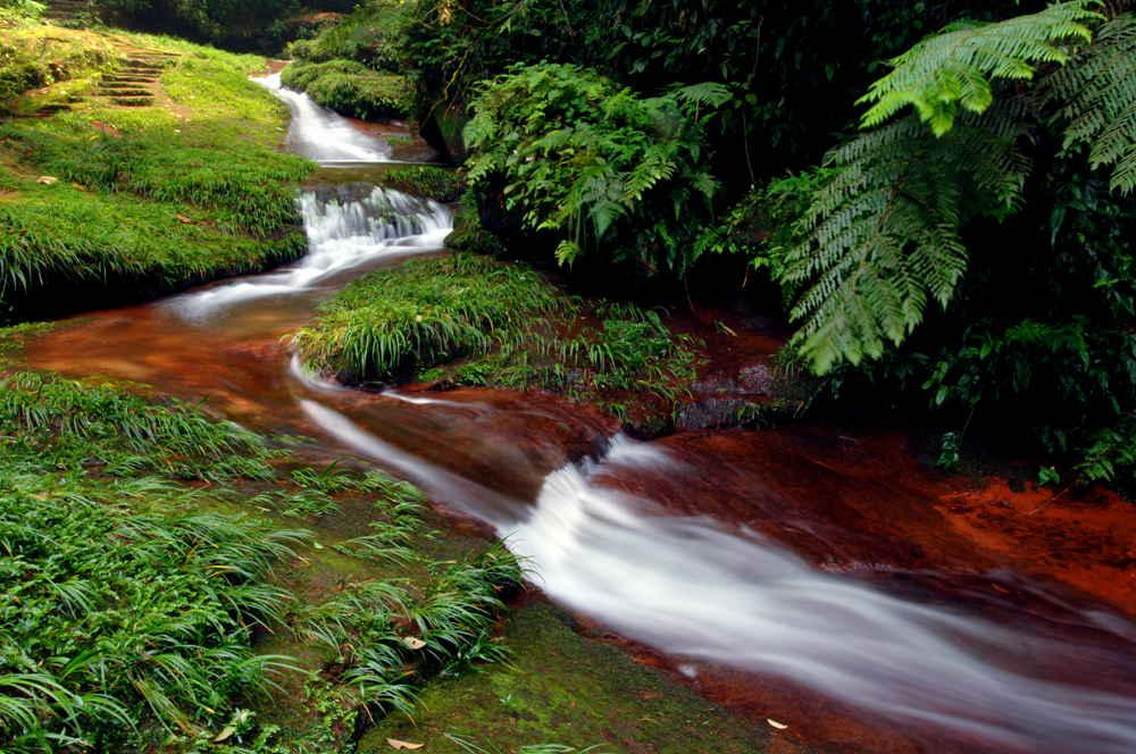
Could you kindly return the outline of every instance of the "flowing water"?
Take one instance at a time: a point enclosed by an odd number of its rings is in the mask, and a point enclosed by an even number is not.
[[[177,396],[210,398],[214,407],[264,432],[297,432],[324,438],[326,454],[367,459],[419,484],[442,506],[487,525],[531,566],[534,581],[550,598],[578,614],[657,652],[690,678],[729,677],[735,689],[793,688],[785,698],[814,711],[828,704],[870,717],[899,732],[902,744],[820,740],[850,750],[1066,752],[1073,754],[1136,753],[1136,624],[1113,610],[984,560],[934,518],[920,492],[896,481],[898,469],[867,471],[793,433],[695,433],[646,444],[628,440],[604,415],[551,398],[485,390],[360,392],[343,388],[304,371],[287,349],[285,336],[308,320],[316,303],[358,273],[438,251],[451,223],[447,208],[390,190],[346,188],[305,191],[299,201],[311,249],[301,261],[277,271],[209,286],[155,304],[97,313],[39,339],[29,350],[32,363],[74,374],[104,373],[144,381]],[[298,152],[326,163],[383,161],[391,150],[300,94],[281,89],[278,76],[263,81],[293,109],[290,143]],[[926,551],[908,554],[903,521],[935,532]]]

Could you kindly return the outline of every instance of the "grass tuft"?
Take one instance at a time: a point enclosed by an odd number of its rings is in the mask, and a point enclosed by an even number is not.
[[[294,343],[302,358],[314,369],[335,373],[350,382],[387,381],[412,378],[518,389],[538,388],[562,392],[579,399],[597,399],[615,409],[642,400],[644,394],[668,414],[695,377],[696,344],[691,338],[670,332],[657,312],[626,304],[584,302],[563,292],[529,268],[460,253],[447,259],[416,260],[396,269],[377,271],[354,283],[324,305],[316,322],[296,334]]]

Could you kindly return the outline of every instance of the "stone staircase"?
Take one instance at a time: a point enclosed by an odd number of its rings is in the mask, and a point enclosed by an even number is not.
[[[173,53],[137,51],[130,54],[114,73],[104,74],[91,97],[114,105],[126,107],[137,107],[153,105],[158,92],[159,82],[162,71],[178,57]]]
[[[44,15],[45,20],[59,25],[79,27],[95,24],[99,20],[97,3],[92,0],[46,0],[48,8]]]

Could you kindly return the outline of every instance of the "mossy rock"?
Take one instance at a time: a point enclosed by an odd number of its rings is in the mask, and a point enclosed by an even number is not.
[[[454,250],[492,256],[500,258],[506,256],[507,250],[503,243],[498,237],[483,226],[475,208],[464,203],[455,216],[453,230],[444,242],[447,247]]]

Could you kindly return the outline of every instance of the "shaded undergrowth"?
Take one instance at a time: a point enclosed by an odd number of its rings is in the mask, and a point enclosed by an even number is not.
[[[529,268],[460,253],[446,259],[414,260],[399,268],[377,271],[353,283],[323,306],[316,321],[296,334],[294,342],[302,358],[315,369],[335,373],[348,382],[409,379],[522,389],[537,388],[561,392],[578,399],[597,401],[621,417],[646,406],[667,415],[695,377],[696,344],[691,338],[670,332],[657,312],[628,304],[588,301],[567,294]]]
[[[115,286],[123,290],[142,282],[157,291],[176,288],[218,276],[256,270],[302,254],[305,246],[295,202],[296,185],[311,171],[309,162],[278,151],[286,120],[286,109],[247,77],[263,67],[263,58],[230,54],[170,39],[120,32],[81,31],[36,23],[5,31],[6,56],[0,53],[0,79],[30,59],[46,56],[48,68],[59,74],[39,82],[41,88],[7,96],[4,105],[17,114],[0,124],[0,303],[9,308],[36,304],[54,285],[71,290]],[[100,92],[118,90],[143,74],[158,78],[139,98],[110,97]],[[139,55],[149,56],[137,72],[122,67]],[[82,62],[54,64],[52,57]]]
[[[180,404],[148,401],[112,387],[18,371],[0,385],[0,715],[0,749],[12,752],[81,751],[219,751],[227,754],[350,751],[364,730],[393,710],[410,712],[421,686],[437,676],[457,675],[474,662],[500,659],[504,652],[492,636],[503,592],[521,580],[517,562],[498,547],[455,558],[434,546],[421,492],[377,472],[303,464],[288,450],[271,447],[259,436]],[[324,525],[346,508],[360,513],[358,525]]]
[[[286,87],[308,93],[318,104],[348,116],[368,120],[374,120],[406,117],[413,105],[413,88],[409,80],[402,75],[371,69],[354,60],[333,60],[325,62],[295,62],[282,70],[281,81]]]

